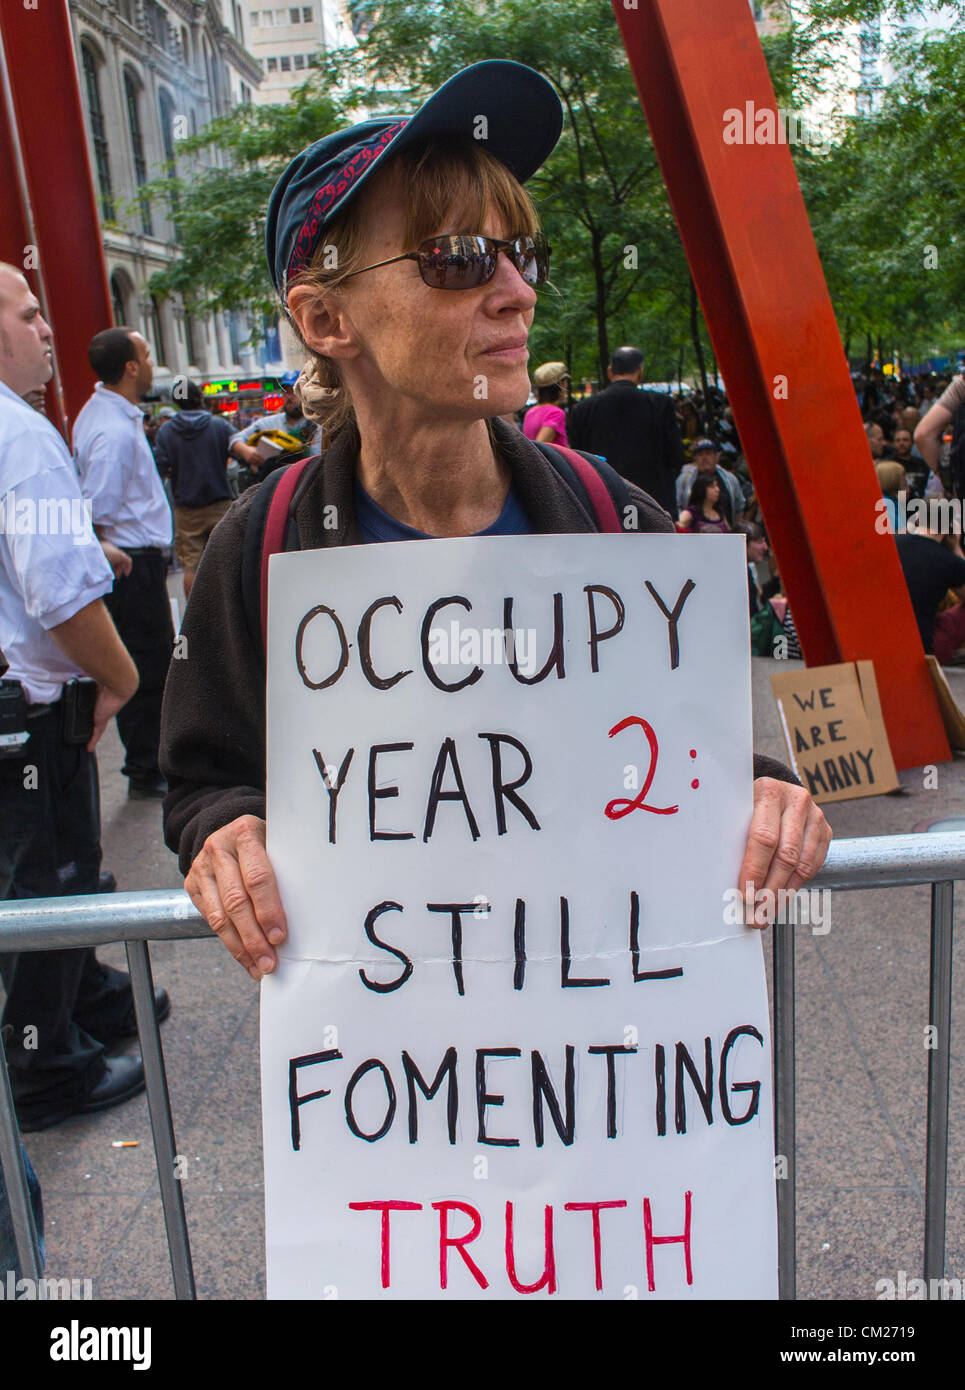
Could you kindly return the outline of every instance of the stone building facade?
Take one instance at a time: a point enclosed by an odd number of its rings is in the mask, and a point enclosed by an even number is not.
[[[138,190],[171,163],[177,173],[185,156],[175,157],[175,143],[254,96],[262,71],[247,47],[247,5],[240,0],[69,0],[84,115],[115,321],[138,329],[151,344],[157,367],[155,381],[162,394],[177,376],[213,377],[252,373],[260,367],[251,348],[244,346],[251,327],[245,315],[220,313],[194,317],[179,297],[160,299],[149,292],[149,277],[177,257],[177,233],[164,205],[138,198]]]

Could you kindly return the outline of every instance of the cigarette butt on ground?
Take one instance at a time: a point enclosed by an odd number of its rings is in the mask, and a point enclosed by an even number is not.
[[[119,1148],[139,1147],[139,1141],[112,1141],[112,1147]]]

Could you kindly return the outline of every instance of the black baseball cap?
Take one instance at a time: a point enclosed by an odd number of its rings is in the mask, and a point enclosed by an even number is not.
[[[387,148],[394,152],[436,135],[478,138],[487,150],[508,167],[522,184],[534,174],[555,147],[562,129],[562,106],[549,80],[527,66],[507,60],[489,60],[473,64],[451,77],[411,116],[379,116],[314,141],[293,160],[277,183],[269,200],[266,219],[266,255],[271,278],[283,302],[291,279],[307,267],[324,229],[363,185]]]

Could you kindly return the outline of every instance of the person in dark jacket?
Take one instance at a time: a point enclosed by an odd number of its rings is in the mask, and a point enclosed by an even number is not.
[[[600,527],[533,442],[498,418],[519,408],[529,393],[526,343],[540,285],[548,276],[549,256],[531,201],[520,183],[540,166],[561,134],[562,114],[554,89],[538,74],[513,62],[477,63],[452,79],[411,118],[379,117],[317,140],[292,162],[272,193],[265,222],[271,278],[313,359],[312,390],[338,392],[321,463],[309,464],[290,505],[301,549],[420,538],[597,531]],[[241,610],[246,535],[257,489],[240,497],[211,539],[184,622],[192,660],[173,663],[164,708],[164,765],[170,789],[165,805],[165,840],[178,853],[188,894],[232,955],[256,980],[273,971],[288,929],[265,839],[265,659],[258,619]],[[739,882],[760,889],[797,888],[821,867],[831,835],[826,820],[810,796],[780,764],[757,759],[753,809]],[[508,112],[528,109],[529,120],[490,121],[488,141],[472,138],[481,88],[500,91]],[[643,491],[631,485],[637,532],[673,532],[672,520]],[[305,410],[312,411],[308,378],[299,390]]]
[[[601,393],[585,398],[572,408],[569,418],[569,443],[574,448],[591,452],[601,456],[624,477],[654,497],[672,518],[676,518],[675,480],[684,461],[683,448],[675,409],[670,396],[640,389],[644,356],[637,348],[626,346],[613,353],[608,371],[610,384]]]
[[[227,421],[204,410],[201,389],[194,381],[187,381],[174,391],[180,398],[180,413],[163,424],[157,434],[154,447],[157,463],[162,475],[170,479],[174,501],[174,551],[182,568],[185,600],[189,598],[202,552],[215,526],[231,505],[232,495],[227,476],[228,453],[233,431]]]

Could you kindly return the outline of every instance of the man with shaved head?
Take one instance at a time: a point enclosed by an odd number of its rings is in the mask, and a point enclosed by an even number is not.
[[[630,345],[614,351],[607,371],[610,383],[605,390],[578,403],[570,413],[568,427],[570,446],[603,456],[616,471],[651,495],[672,516],[676,518],[675,481],[684,460],[682,443],[674,407],[669,395],[641,389],[644,357],[642,351]]]
[[[106,725],[137,689],[137,672],[103,603],[113,584],[112,569],[92,529],[66,444],[52,424],[22,398],[41,389],[52,375],[52,335],[35,296],[17,267],[0,263],[0,646],[9,665],[0,684],[0,900],[97,893],[101,860],[99,794],[94,748]],[[144,1088],[143,1064],[138,1056],[107,1057],[106,1048],[132,1032],[133,1012],[129,978],[100,964],[92,950],[0,954],[0,968],[7,996],[2,1018],[11,1083],[21,1130],[44,1129],[72,1115],[115,1106]]]

